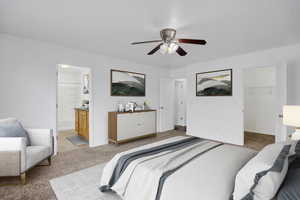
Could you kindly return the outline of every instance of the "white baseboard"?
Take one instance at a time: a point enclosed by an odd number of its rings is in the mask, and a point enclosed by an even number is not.
[[[275,136],[276,135],[268,132],[260,131],[256,130],[252,130],[246,129],[243,131],[247,132],[256,133],[260,134],[271,135]]]

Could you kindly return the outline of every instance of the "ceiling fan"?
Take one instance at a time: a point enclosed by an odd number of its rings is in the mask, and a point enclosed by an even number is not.
[[[176,30],[171,28],[167,28],[160,31],[161,40],[156,40],[139,42],[135,42],[131,43],[132,45],[148,43],[155,43],[160,42],[160,44],[158,45],[148,53],[148,55],[152,55],[153,54],[159,50],[163,54],[167,54],[165,53],[171,54],[177,52],[180,56],[184,56],[187,55],[187,52],[179,46],[179,43],[195,44],[200,45],[205,45],[207,41],[203,40],[193,39],[189,39],[175,38],[176,34]]]

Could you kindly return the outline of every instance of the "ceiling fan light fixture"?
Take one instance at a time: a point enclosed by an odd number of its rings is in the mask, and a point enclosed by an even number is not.
[[[162,54],[166,54],[167,52],[167,48],[168,48],[166,43],[165,43],[161,45],[160,48],[160,53]]]
[[[164,54],[172,54],[176,52],[179,46],[175,43],[173,42],[171,43],[163,43],[165,44],[161,45],[160,50],[161,53]]]
[[[177,50],[179,46],[175,43],[170,43],[169,46],[168,50],[170,51],[167,51],[171,54],[175,53]]]
[[[183,43],[188,44],[201,45],[205,45],[207,42],[204,40],[198,39],[180,38],[176,38],[176,30],[171,28],[167,28],[160,31],[161,40],[157,40],[138,42],[133,42],[132,45],[150,43],[160,43],[155,48],[150,51],[147,55],[152,55],[156,52],[159,51],[163,54],[172,54],[176,52],[178,55],[182,56],[186,56],[187,52],[180,46],[177,44],[181,44]]]

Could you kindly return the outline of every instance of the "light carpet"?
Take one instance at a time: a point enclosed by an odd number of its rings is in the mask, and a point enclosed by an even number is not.
[[[103,169],[106,164],[101,164],[93,167],[82,170],[63,176],[50,180],[51,186],[58,200],[122,200],[119,196],[113,193],[103,193],[99,191],[100,181]]]

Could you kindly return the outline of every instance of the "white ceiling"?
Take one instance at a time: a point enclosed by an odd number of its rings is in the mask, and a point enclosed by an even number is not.
[[[253,51],[292,44],[300,42],[300,0],[294,0],[25,0],[0,0],[0,32],[49,42],[69,47],[116,57],[154,66],[171,67],[181,67],[195,62],[246,53]],[[206,46],[201,46],[185,44],[181,46],[190,54],[184,57],[173,55],[162,55],[158,53],[152,56],[145,55],[157,44],[148,44],[132,46],[130,42],[159,39],[159,30],[167,27],[177,28],[177,37],[206,39],[208,43]]]

